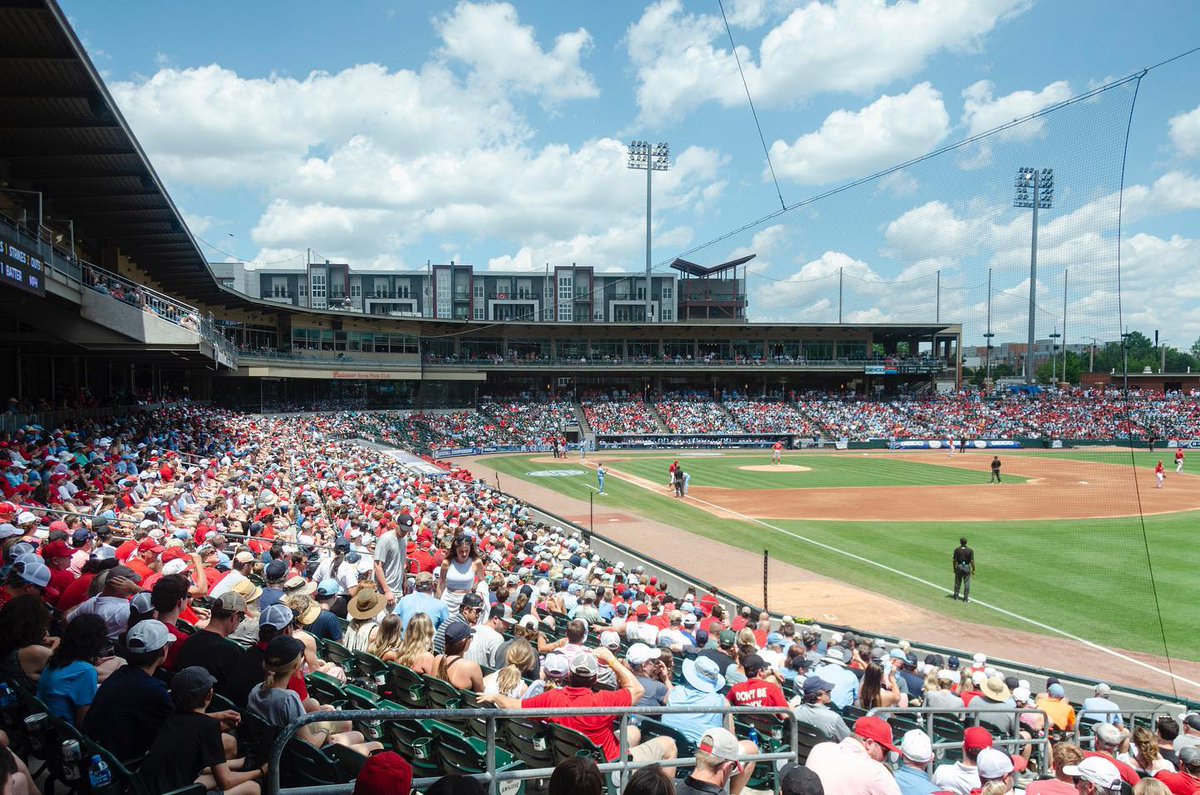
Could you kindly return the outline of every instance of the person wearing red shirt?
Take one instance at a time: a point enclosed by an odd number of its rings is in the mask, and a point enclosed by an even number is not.
[[[734,618],[730,627],[735,633],[738,632],[748,624],[750,620],[751,608],[747,606],[748,607],[743,607],[738,616]]]
[[[45,599],[52,606],[57,607],[59,599],[64,591],[76,580],[75,575],[69,571],[70,560],[73,553],[69,545],[62,541],[53,541],[42,547],[41,554],[50,572],[50,583],[46,590]]]
[[[779,684],[778,679],[764,659],[753,653],[741,661],[747,680],[731,687],[726,696],[731,706],[782,707],[785,713],[788,711],[788,703]]]
[[[1095,751],[1085,751],[1085,757],[1100,757],[1110,762],[1117,768],[1122,780],[1131,787],[1135,786],[1140,780],[1140,776],[1132,766],[1115,758],[1115,754],[1121,745],[1123,738],[1122,732],[1112,724],[1104,722],[1099,722],[1093,727]]]
[[[580,651],[571,659],[568,686],[547,692],[524,701],[497,694],[479,695],[479,702],[493,704],[502,709],[538,709],[543,708],[630,707],[644,696],[644,688],[631,671],[607,648],[601,647],[594,652]],[[553,717],[541,719],[581,732],[601,748],[608,762],[618,760],[621,746],[614,731],[614,718],[610,715]],[[640,733],[632,726],[627,737],[630,757],[635,761],[662,761],[676,758],[675,742],[668,737],[656,737],[638,745]],[[615,691],[597,691],[593,689],[599,674],[599,663],[607,665],[615,676],[619,689]]]
[[[1155,774],[1154,778],[1163,784],[1175,795],[1194,795],[1200,792],[1200,747],[1194,746],[1188,746],[1176,752],[1180,770],[1174,773],[1165,771]]]
[[[164,547],[152,538],[146,538],[138,544],[136,554],[130,556],[126,565],[141,577],[144,587],[146,579],[162,567],[158,557],[164,551]]]

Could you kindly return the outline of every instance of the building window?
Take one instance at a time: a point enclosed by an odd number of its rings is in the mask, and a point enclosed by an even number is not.
[[[475,282],[474,287],[474,298],[481,299],[485,298],[485,286],[482,280]]]
[[[665,301],[669,301],[673,299],[673,287],[668,283],[662,287],[662,299]]]
[[[324,299],[326,296],[326,277],[324,273],[320,272],[313,272],[311,277],[312,281],[312,295],[314,299]]]
[[[661,313],[662,317],[661,316],[662,321],[667,322],[673,321],[673,310],[668,308],[664,308]]]
[[[570,305],[564,305],[559,307],[558,314],[558,321],[572,321],[572,310]]]
[[[300,298],[308,298],[308,286],[306,280],[300,280],[298,286],[298,290]]]
[[[473,310],[473,314],[474,320],[479,321],[485,320],[485,311],[484,307],[476,305]]]
[[[362,288],[360,282],[352,282],[350,289],[351,290],[350,294],[352,298],[361,298],[362,294]]]

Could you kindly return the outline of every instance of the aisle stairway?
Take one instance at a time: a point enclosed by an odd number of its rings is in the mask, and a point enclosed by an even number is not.
[[[585,413],[580,402],[576,401],[572,403],[572,409],[580,430],[580,438],[590,438],[592,435],[592,430],[587,421]]]
[[[659,432],[665,434],[670,434],[672,432],[659,413],[655,404],[648,402],[645,405],[649,414],[654,421]]]

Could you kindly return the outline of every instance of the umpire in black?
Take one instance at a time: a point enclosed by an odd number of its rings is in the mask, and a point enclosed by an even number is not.
[[[966,538],[961,536],[959,545],[953,552],[952,559],[955,578],[954,583],[954,592],[951,598],[958,599],[961,588],[963,602],[969,602],[970,581],[975,572],[974,552],[969,546]]]

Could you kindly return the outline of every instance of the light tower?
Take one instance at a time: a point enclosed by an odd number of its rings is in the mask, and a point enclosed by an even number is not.
[[[651,247],[652,195],[652,172],[657,171],[667,171],[669,167],[669,143],[662,142],[652,145],[647,141],[634,140],[628,145],[628,169],[645,170],[647,174],[646,191],[646,209],[645,322],[651,322],[652,310]]]
[[[1053,169],[1047,168],[1042,169],[1023,167],[1018,170],[1015,184],[1014,207],[1032,209],[1032,226],[1027,350],[1024,362],[1024,377],[1027,384],[1035,383],[1035,364],[1034,349],[1035,345],[1038,213],[1039,209],[1048,209],[1052,207],[1054,187],[1053,176]]]

